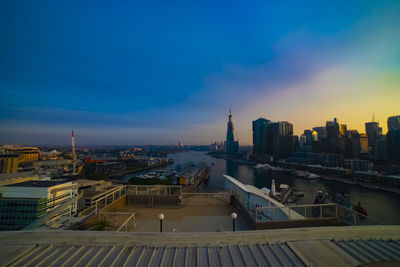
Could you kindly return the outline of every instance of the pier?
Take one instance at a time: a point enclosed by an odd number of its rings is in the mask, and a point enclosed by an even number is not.
[[[199,172],[193,184],[185,186],[183,189],[183,191],[188,192],[198,191],[198,188],[202,182],[207,181],[210,179],[210,173],[211,167],[207,165],[205,165]]]

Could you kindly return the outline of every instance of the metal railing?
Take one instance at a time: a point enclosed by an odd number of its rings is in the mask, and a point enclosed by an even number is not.
[[[217,199],[222,201],[226,203],[230,203],[231,192],[208,192],[206,193],[182,193],[182,204],[198,204],[202,205],[207,203],[209,206],[213,201],[211,200]]]
[[[182,187],[180,186],[159,185],[158,185],[127,185],[127,195],[180,195],[182,192]]]
[[[335,203],[330,203],[326,204],[315,204],[301,205],[285,206],[281,207],[277,206],[257,207],[255,213],[255,219],[256,223],[281,222],[297,220],[316,220],[314,219],[334,220],[345,225],[385,225],[385,223],[369,216],[364,215],[353,210]]]
[[[109,229],[112,231],[117,231],[115,232],[123,231],[127,232],[132,231],[136,228],[136,217],[135,213],[125,212],[106,212],[102,211],[98,213],[98,222],[102,222],[103,221],[108,223],[109,225]]]

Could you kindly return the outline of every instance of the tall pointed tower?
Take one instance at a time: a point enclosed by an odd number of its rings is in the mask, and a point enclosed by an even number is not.
[[[230,110],[229,114],[229,118],[227,126],[227,130],[226,147],[226,154],[233,154],[237,152],[238,152],[238,142],[235,142],[234,137],[234,127],[232,119],[232,114]]]

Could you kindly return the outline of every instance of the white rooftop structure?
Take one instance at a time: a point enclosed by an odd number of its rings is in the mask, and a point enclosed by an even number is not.
[[[398,266],[400,259],[400,226],[361,226],[356,227],[326,227],[253,231],[210,233],[140,233],[85,231],[33,231],[3,232],[0,238],[0,246],[2,253],[0,260],[0,266],[158,266],[288,266],[356,266],[373,263],[378,263],[385,266]]]
[[[226,189],[231,190],[236,199],[237,199],[250,215],[256,216],[256,209],[262,207],[278,207],[274,216],[275,220],[296,219],[304,219],[303,216],[293,211],[289,212],[282,203],[279,202],[265,194],[265,192],[251,185],[245,185],[236,179],[228,175],[224,175],[226,181],[225,185]],[[257,219],[260,221],[268,221],[270,216],[263,216]]]

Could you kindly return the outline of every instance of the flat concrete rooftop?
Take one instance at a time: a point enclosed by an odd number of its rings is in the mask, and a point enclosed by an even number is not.
[[[0,260],[0,266],[47,266],[51,264],[57,265],[92,266],[120,266],[124,265],[149,266],[354,266],[375,263],[387,266],[400,266],[400,226],[350,226],[348,227],[325,227],[271,230],[211,233],[133,233],[111,232],[73,231],[31,231],[3,232],[0,236],[0,249],[2,253]]]
[[[168,232],[176,231],[181,232],[205,232],[228,231],[232,231],[232,224],[231,213],[234,212],[238,213],[238,219],[236,220],[235,227],[237,231],[246,230],[250,230],[245,222],[243,217],[234,207],[229,204],[229,200],[217,198],[211,198],[196,196],[191,197],[185,197],[182,206],[170,206],[147,207],[126,205],[115,211],[122,212],[126,212],[135,213],[136,225],[135,232],[159,232],[159,223],[158,214],[163,213],[165,217],[163,224],[163,231]]]

